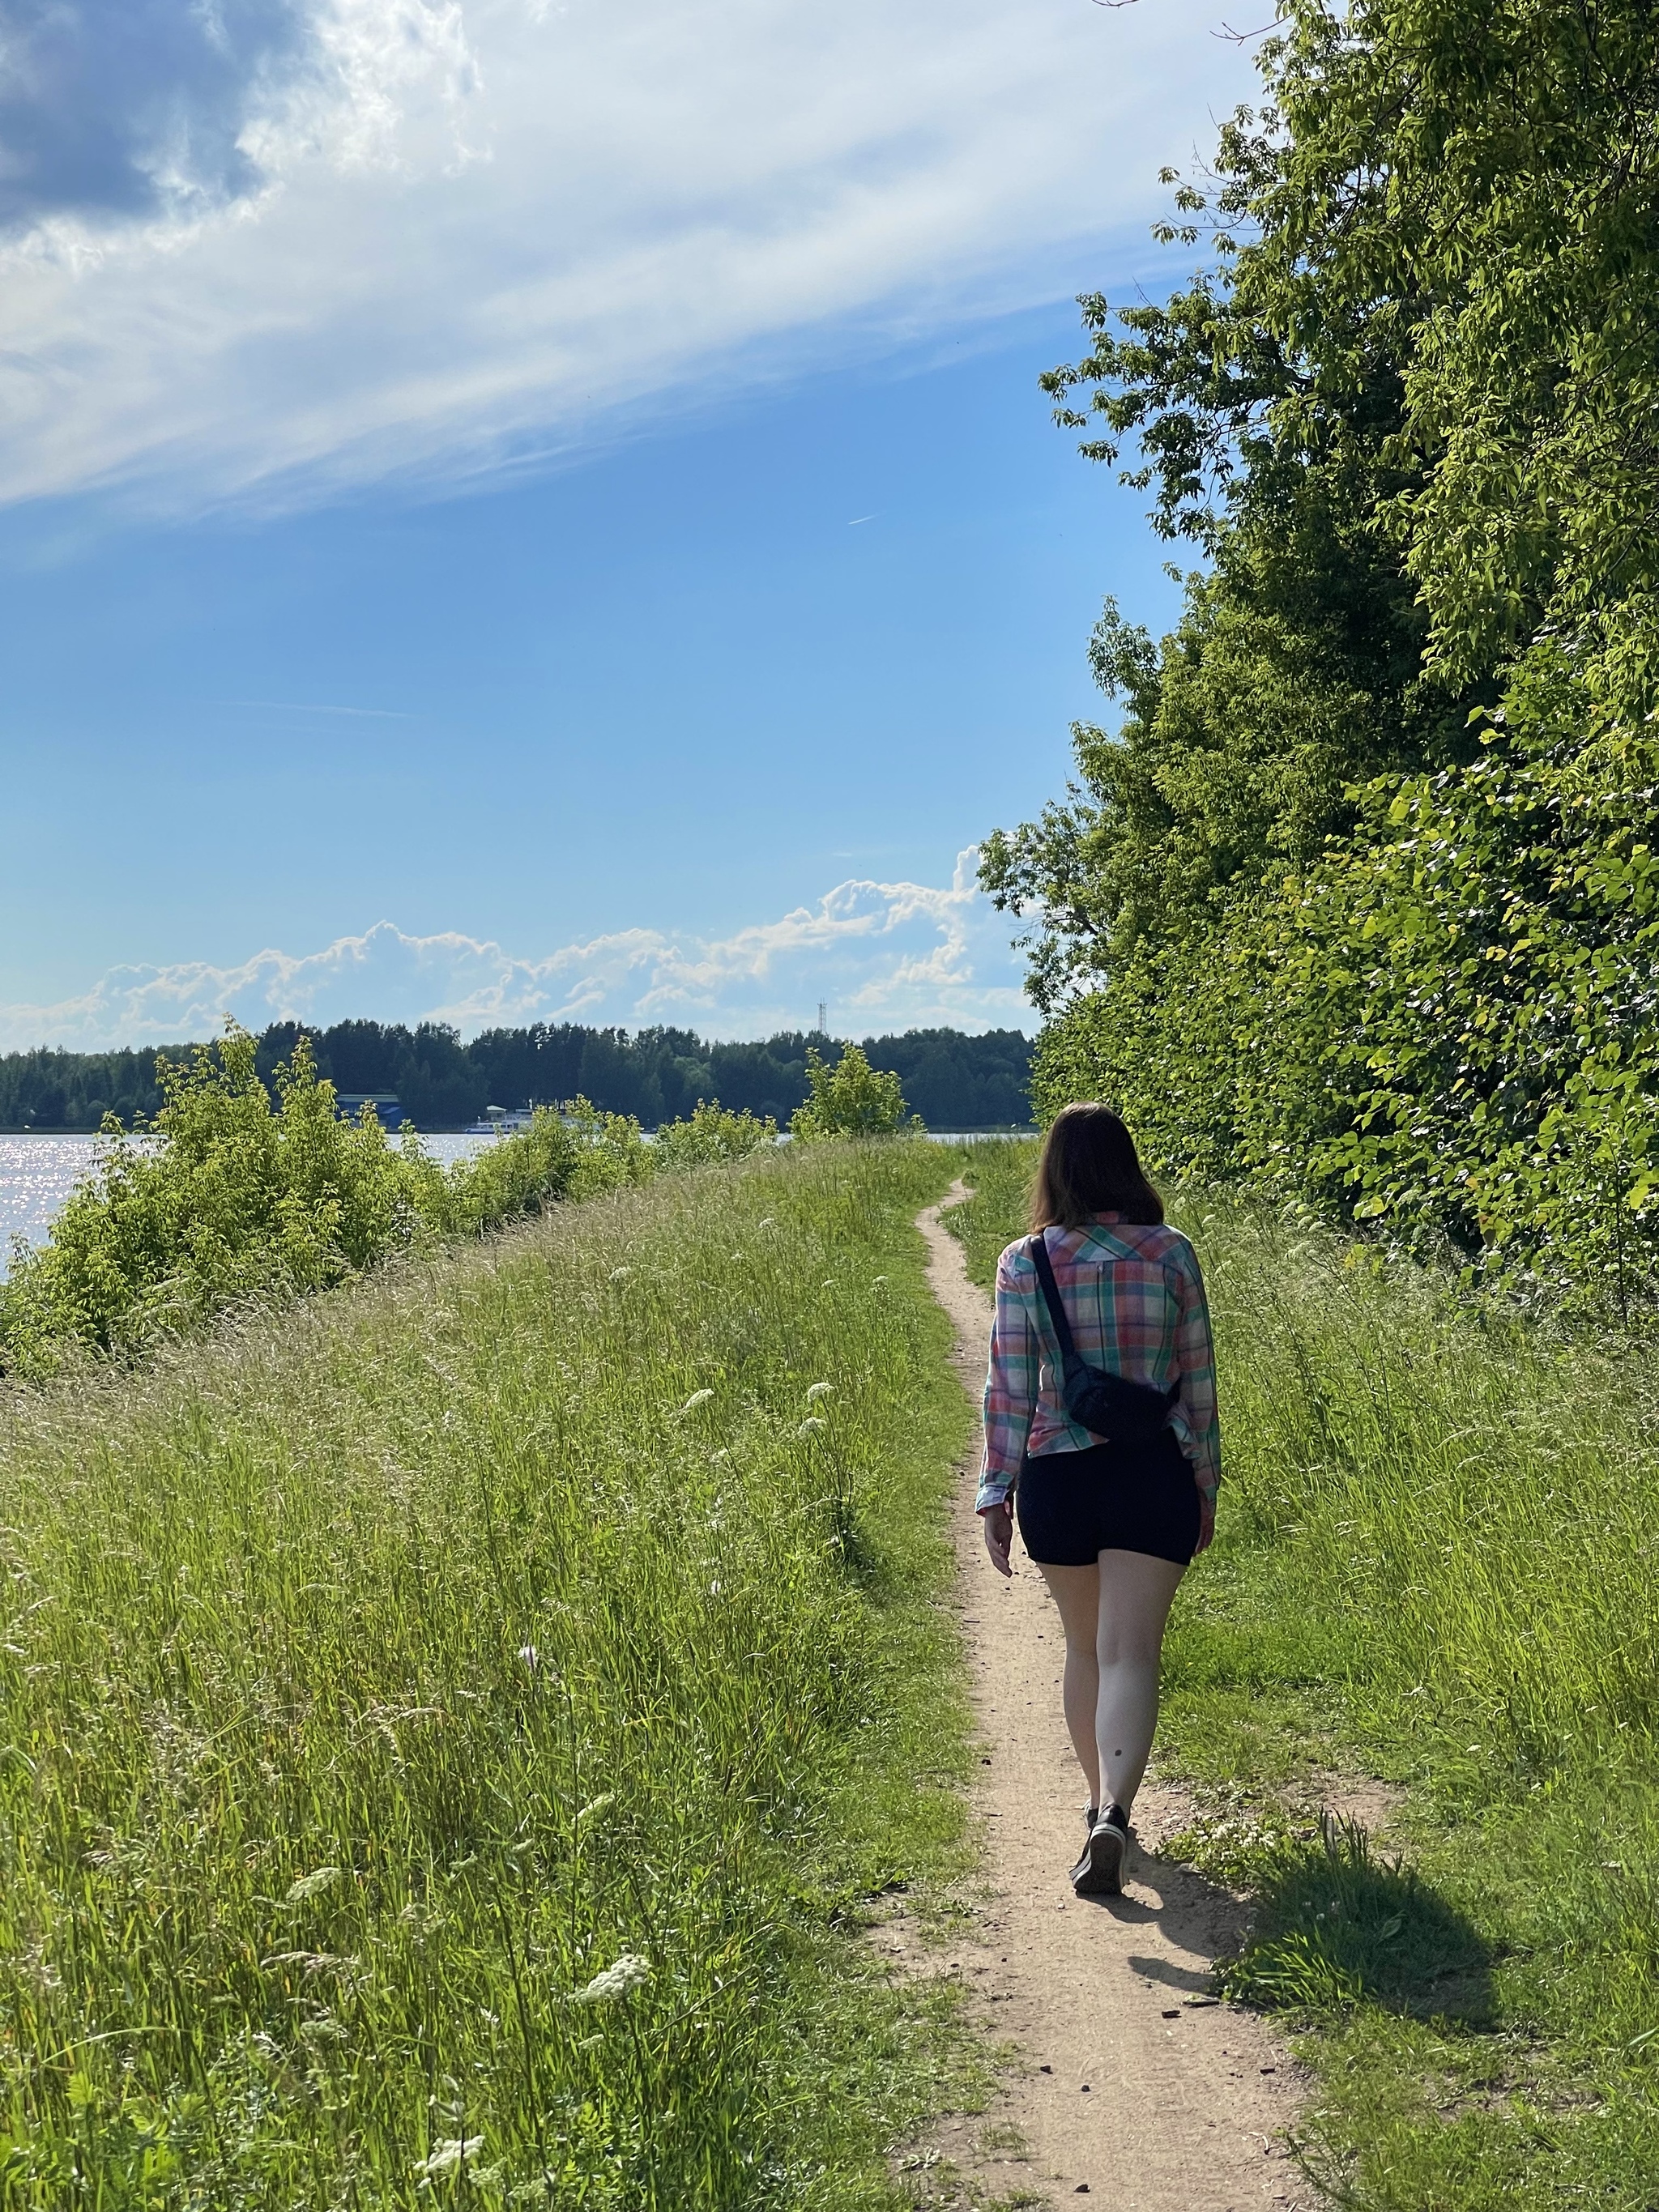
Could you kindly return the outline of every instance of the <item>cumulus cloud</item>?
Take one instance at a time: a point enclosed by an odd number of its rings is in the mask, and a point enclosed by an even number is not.
[[[1246,64],[1211,31],[1217,0],[1161,0],[1107,10],[1075,0],[850,0],[827,9],[772,0],[0,0],[0,501],[116,486],[154,506],[307,501],[392,476],[443,481],[564,451],[690,390],[725,392],[842,347],[870,346],[1127,275],[1140,262],[1158,167],[1212,137],[1209,114],[1246,90]]]
[[[329,154],[337,170],[386,159],[409,91],[446,64],[450,93],[476,86],[456,0],[0,0],[0,230],[25,237],[38,253],[75,240],[84,266],[123,219],[158,218],[175,234],[150,230],[149,245],[173,245],[204,212],[259,195],[298,155]]]
[[[216,202],[256,188],[259,175],[240,139],[259,85],[305,44],[305,23],[296,0],[224,0],[210,9],[171,0],[5,0],[0,6],[0,228],[16,231],[54,216],[106,217],[161,213],[192,202]]]
[[[975,888],[972,848],[960,855],[949,887],[848,879],[811,905],[715,939],[641,929],[603,935],[529,958],[459,933],[410,937],[386,921],[307,955],[266,950],[233,967],[199,963],[112,968],[86,993],[53,1006],[0,1006],[0,1050],[52,1044],[84,1050],[216,1035],[228,1012],[250,1028],[290,1018],[320,1026],[347,1018],[448,1021],[469,1035],[486,1027],[570,1020],[598,1024],[687,1026],[719,1037],[757,1036],[812,1025],[818,1000],[828,1001],[832,1031],[851,1036],[915,1026],[1027,1026],[1030,1018],[1005,921]]]

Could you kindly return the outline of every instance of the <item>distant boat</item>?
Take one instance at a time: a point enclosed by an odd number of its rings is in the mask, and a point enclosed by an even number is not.
[[[467,1126],[462,1133],[471,1136],[495,1136],[526,1132],[533,1124],[534,1105],[526,1105],[511,1109],[490,1105],[484,1117]]]

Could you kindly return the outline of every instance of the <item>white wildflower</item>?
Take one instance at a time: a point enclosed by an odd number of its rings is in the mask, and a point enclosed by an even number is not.
[[[306,1901],[327,1891],[341,1878],[342,1870],[338,1866],[325,1865],[296,1880],[289,1887],[286,1894],[286,1901],[291,1905]]]
[[[688,1414],[700,1407],[712,1401],[715,1395],[712,1389],[706,1388],[696,1391],[680,1409],[682,1416]]]
[[[825,1430],[828,1425],[822,1418],[810,1417],[799,1425],[796,1433],[799,1437],[805,1438]]]
[[[430,2181],[453,2172],[459,2167],[464,2167],[476,2159],[483,2144],[484,2137],[481,2136],[447,2138],[437,2143],[426,2159],[419,2162],[413,2169],[414,2175],[423,2181]]]
[[[832,1394],[833,1385],[825,1380],[815,1383],[809,1387],[805,1394],[808,1403]]]
[[[584,1988],[574,1993],[572,2002],[583,2004],[612,2002],[624,1998],[650,1978],[652,1969],[647,1960],[637,1954],[623,1954],[610,1966],[595,1976]]]
[[[538,1649],[531,1642],[519,1648],[518,1656],[521,1662],[532,1673],[540,1668],[541,1659]]]
[[[708,1593],[712,1597],[720,1595],[721,1585],[719,1579],[715,1578],[709,1583],[708,1589]]]

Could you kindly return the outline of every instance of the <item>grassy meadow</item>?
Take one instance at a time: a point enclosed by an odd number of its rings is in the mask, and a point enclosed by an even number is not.
[[[1256,1895],[1255,1932],[1226,1978],[1233,1992],[1285,2015],[1318,2077],[1299,2148],[1311,2174],[1354,2212],[1651,2212],[1659,2193],[1659,1369],[1645,1345],[1554,1335],[1471,1301],[1433,1273],[1231,1200],[1191,1193],[1173,1211],[1200,1249],[1218,1328],[1225,1468],[1217,1543],[1184,1585],[1170,1643],[1164,1754],[1207,1808],[1179,1845],[1202,1869]],[[976,1148],[975,1200],[954,1215],[977,1279],[988,1283],[1000,1247],[1020,1231],[1031,1147]],[[1356,1775],[1397,1788],[1382,1845],[1317,1810]]]
[[[943,1147],[903,1144],[796,1147],[562,1206],[489,1243],[410,1255],[364,1279],[119,1366],[0,1399],[0,2203],[23,2212],[539,2205],[633,2212],[889,2205],[884,2150],[974,2064],[943,1992],[895,1989],[853,1934],[866,1896],[958,1864],[965,1717],[950,1619],[934,1602],[949,1565],[940,1505],[969,1423],[909,1220],[954,1172]]]

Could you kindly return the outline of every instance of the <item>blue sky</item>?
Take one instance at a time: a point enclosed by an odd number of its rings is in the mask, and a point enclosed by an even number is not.
[[[124,18],[148,66],[95,82],[103,4],[66,11],[0,3],[39,34],[0,88],[9,290],[0,313],[0,627],[5,868],[0,880],[0,1048],[201,1035],[220,1015],[674,1021],[728,1035],[807,1023],[822,998],[841,1034],[933,1020],[1030,1025],[1007,927],[971,888],[971,847],[1060,788],[1071,717],[1096,712],[1083,647],[1103,592],[1156,623],[1175,602],[1140,505],[1050,425],[1036,375],[1076,349],[1074,291],[1175,276],[1145,237],[1161,160],[1185,161],[1247,85],[1248,64],[1186,0],[1152,13],[1059,0],[815,15],[758,0],[673,9],[356,0],[228,11],[204,58],[189,46],[202,11],[151,0]]]

